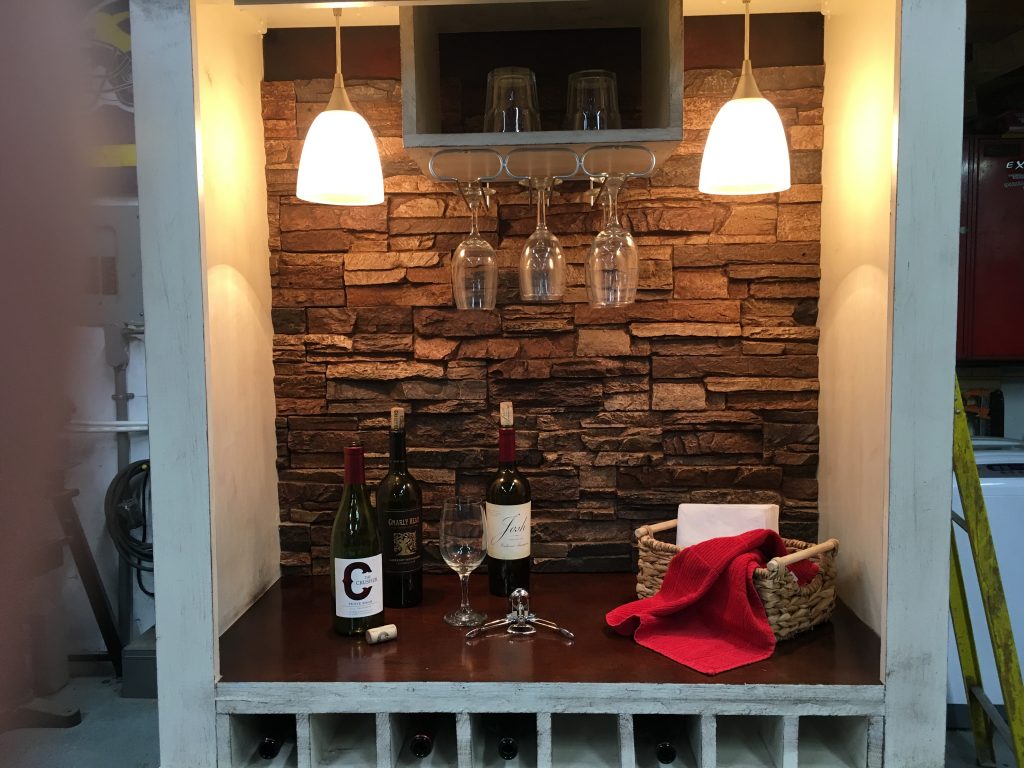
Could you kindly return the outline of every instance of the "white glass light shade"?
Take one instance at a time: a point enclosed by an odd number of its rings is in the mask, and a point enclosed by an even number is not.
[[[710,129],[702,160],[698,187],[701,192],[708,194],[731,195],[761,194],[782,191],[790,187],[790,162],[785,132],[777,110],[767,99],[759,98],[735,98],[726,103],[718,113]]]
[[[335,205],[374,205],[384,202],[384,191],[380,157],[372,131],[364,118],[353,110],[327,109],[315,118],[307,134],[299,162],[296,196],[310,202]]]

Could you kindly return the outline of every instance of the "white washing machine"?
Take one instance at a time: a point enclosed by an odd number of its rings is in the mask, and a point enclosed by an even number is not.
[[[975,449],[980,478],[1015,640],[1019,657],[1024,649],[1024,559],[1021,555],[1024,544],[1024,446],[1004,443],[988,444],[975,441]],[[996,705],[1003,702],[972,556],[966,533],[958,525],[954,525],[969,607],[985,692]],[[954,708],[954,716],[959,721],[966,699],[955,641],[950,623],[949,638],[947,700]],[[954,478],[953,509],[958,515],[963,514]]]

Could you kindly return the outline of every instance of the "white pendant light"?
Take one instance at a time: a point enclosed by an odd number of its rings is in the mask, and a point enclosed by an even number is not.
[[[374,205],[384,202],[384,190],[380,156],[374,136],[365,119],[354,110],[345,90],[341,72],[340,9],[335,10],[336,52],[336,71],[333,91],[326,109],[315,118],[306,136],[299,163],[296,196],[310,202],[334,205]]]
[[[744,59],[738,85],[732,99],[721,108],[712,124],[703,154],[698,187],[705,194],[731,195],[763,194],[782,191],[790,187],[790,162],[785,132],[777,110],[759,91],[753,75],[749,55],[749,0],[744,0],[745,20]]]

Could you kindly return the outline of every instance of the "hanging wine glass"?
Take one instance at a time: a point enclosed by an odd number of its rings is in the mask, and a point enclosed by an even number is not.
[[[565,259],[558,239],[546,226],[546,207],[553,182],[551,178],[530,179],[531,188],[535,190],[537,195],[537,227],[526,243],[521,256],[519,270],[519,282],[521,299],[525,302],[556,302],[563,298],[565,291]]]
[[[471,217],[471,231],[466,239],[460,243],[453,254],[451,270],[454,303],[458,309],[494,309],[496,304],[498,276],[498,266],[496,254],[490,244],[481,237],[478,227],[478,216],[480,205],[484,202],[485,194],[479,182],[460,183],[460,188],[469,208]]]
[[[626,178],[624,174],[611,174],[604,181],[604,192],[607,197],[607,221],[602,231],[598,233],[589,251],[585,272],[585,277],[590,305],[596,307],[609,307],[626,305],[634,302],[637,290],[639,266],[638,249],[631,234],[621,226],[618,216],[617,198]]]

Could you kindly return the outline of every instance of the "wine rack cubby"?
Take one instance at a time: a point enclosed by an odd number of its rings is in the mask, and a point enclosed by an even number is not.
[[[878,768],[881,764],[881,716],[758,715],[714,714],[624,714],[581,712],[548,713],[416,713],[344,714],[312,713],[307,715],[235,714],[222,716],[221,752],[223,764],[236,768],[255,766],[279,768],[413,768],[655,768],[666,765],[676,768]],[[255,748],[266,734],[287,734],[277,758],[260,759]],[[428,736],[433,745],[428,755],[416,757],[410,745],[417,733]],[[516,754],[510,758],[501,757],[497,744],[503,736],[515,740]],[[657,751],[660,743],[670,746],[669,754]]]
[[[470,731],[470,749],[469,756],[473,768],[494,768],[498,766],[506,766],[510,768],[536,768],[538,764],[538,716],[531,713],[513,713],[509,714],[481,713],[469,715]],[[512,750],[507,744],[502,744],[503,739],[512,740]]]
[[[853,768],[880,762],[880,755],[872,754],[878,750],[880,740],[871,731],[879,726],[867,718],[810,716],[799,719],[799,768],[824,768],[834,766]]]
[[[247,768],[259,766],[263,768],[300,768],[297,717],[286,714],[267,714],[237,715],[228,719],[226,733],[221,734],[220,762],[238,768]],[[261,744],[266,738],[276,742],[273,755],[260,753]]]
[[[459,745],[456,716],[452,714],[419,712],[421,713],[397,713],[390,715],[390,740],[385,736],[380,740],[390,745],[390,754],[381,749],[377,764],[380,768],[409,768],[416,765],[425,768],[443,768],[460,764]],[[415,754],[414,740],[418,737],[428,741],[429,753],[419,756]]]
[[[311,757],[310,764],[312,768],[357,768],[377,765],[377,716],[373,714],[359,713],[344,714],[314,714],[309,717]]]
[[[555,714],[551,716],[551,742],[550,765],[571,768],[616,768],[621,765],[621,753],[623,741],[623,721],[627,719],[610,714]]]
[[[681,716],[671,715],[638,715],[633,718],[633,763],[639,768],[656,768],[666,764],[683,768],[700,768],[701,756],[706,749],[703,745],[706,730],[712,743],[714,738],[714,718],[705,719],[698,715]],[[669,763],[662,762],[666,756],[659,754],[658,746],[663,744],[667,745],[670,753],[674,753],[673,759]]]

